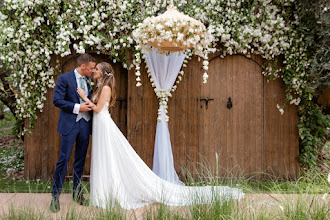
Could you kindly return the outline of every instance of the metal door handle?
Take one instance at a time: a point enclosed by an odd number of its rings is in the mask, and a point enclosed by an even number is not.
[[[199,100],[201,101],[205,101],[205,104],[206,104],[206,109],[208,108],[208,103],[210,101],[215,100],[211,98],[200,98]],[[202,108],[202,105],[201,105],[201,108]],[[198,99],[197,99],[198,100]]]
[[[233,107],[233,103],[232,102],[231,97],[228,97],[227,106],[228,109],[231,109]]]

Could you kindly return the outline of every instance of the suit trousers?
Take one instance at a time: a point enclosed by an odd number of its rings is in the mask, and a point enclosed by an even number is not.
[[[61,140],[60,155],[57,162],[54,177],[52,191],[52,197],[58,197],[61,193],[67,170],[67,168],[71,153],[73,148],[74,142],[76,142],[75,149],[75,156],[73,168],[73,193],[80,193],[81,189],[81,184],[80,184],[83,173],[85,161],[86,156],[89,143],[90,127],[90,123],[83,118],[76,122],[72,130],[66,135],[61,135]]]

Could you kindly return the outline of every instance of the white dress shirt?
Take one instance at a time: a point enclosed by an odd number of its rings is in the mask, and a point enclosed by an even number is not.
[[[89,112],[80,112],[80,104],[76,103],[74,107],[73,112],[75,114],[77,114],[77,118],[76,121],[78,121],[82,118],[83,118],[87,121],[89,121],[91,117],[90,116]],[[81,88],[80,83],[81,80],[79,79],[82,77],[76,69],[74,71],[76,79],[77,87]],[[83,81],[85,85],[85,95],[88,96],[88,88],[86,80],[83,80]],[[83,103],[84,101],[83,102],[80,98],[80,103]]]

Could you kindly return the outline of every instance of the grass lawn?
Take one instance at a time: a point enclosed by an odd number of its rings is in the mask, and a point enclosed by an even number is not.
[[[50,181],[39,180],[41,181],[34,180],[32,181],[24,180],[2,179],[0,179],[0,193],[50,193],[51,191],[52,182]],[[71,193],[72,191],[72,181],[66,181],[63,186],[63,193]],[[89,182],[83,182],[83,188],[85,192],[89,192]]]
[[[44,193],[50,193],[50,188],[51,182],[45,181],[0,180],[0,189],[7,189],[7,192],[28,192],[31,194],[18,194],[12,195],[25,200],[20,207],[18,200],[10,200],[16,202],[6,206],[6,209],[0,210],[0,219],[130,219],[180,219],[184,220],[197,219],[206,220],[225,219],[260,219],[280,220],[284,219],[293,220],[311,220],[318,219],[320,220],[329,219],[329,203],[327,202],[329,197],[325,192],[322,193],[314,191],[314,186],[318,186],[320,190],[329,192],[329,183],[325,182],[318,183],[298,183],[300,181],[283,183],[275,182],[247,183],[240,183],[237,187],[243,189],[246,194],[241,200],[228,200],[216,197],[208,204],[203,205],[195,204],[189,206],[175,207],[171,207],[160,204],[155,204],[135,210],[124,210],[117,206],[104,210],[99,208],[78,206],[72,202],[71,195],[62,195],[67,199],[62,200],[60,213],[54,214],[50,213],[49,208],[49,201],[50,195],[38,194],[33,194],[37,192]],[[65,182],[63,193],[71,193],[72,182]],[[86,192],[88,191],[88,182],[83,182]],[[284,194],[290,192],[295,194]],[[296,184],[296,188],[291,187]]]
[[[233,187],[237,187],[243,189],[244,193],[268,193],[291,194],[299,194],[303,193],[314,194],[319,194],[330,193],[330,185],[325,182],[317,183],[312,184],[307,182],[268,182],[251,182],[245,181],[236,184],[232,183],[224,184],[221,185],[227,185]],[[52,182],[42,180],[38,181],[34,180],[32,181],[22,180],[4,179],[0,179],[0,193],[50,193],[51,191]],[[63,188],[63,193],[72,193],[72,181],[65,181]],[[89,182],[83,182],[85,192],[89,192]]]
[[[290,219],[309,220],[320,219],[318,220],[328,219],[330,211],[328,200],[330,189],[330,184],[327,180],[326,175],[313,174],[302,176],[299,180],[290,182],[253,182],[243,181],[239,183],[229,183],[224,185],[241,188],[246,194],[242,200],[231,200],[227,201],[222,198],[215,198],[210,204],[204,205],[195,204],[187,207],[170,207],[160,204],[156,204],[135,210],[123,210],[117,206],[104,210],[98,208],[90,207],[83,208],[74,204],[65,208],[66,205],[70,204],[71,199],[62,201],[61,213],[55,215],[50,213],[48,209],[49,201],[45,204],[45,199],[38,203],[36,198],[48,196],[43,194],[39,195],[34,193],[51,193],[51,181],[34,181],[18,180],[0,179],[0,193],[31,193],[26,195],[14,194],[21,197],[27,196],[33,200],[35,204],[41,205],[35,208],[27,206],[19,207],[16,203],[11,205],[7,209],[0,211],[0,219],[55,219],[93,219],[178,219],[186,220],[195,219],[205,219],[209,220],[220,219],[267,219],[275,220]],[[72,193],[72,181],[66,181],[63,187],[63,193]],[[89,190],[89,182],[85,181],[83,185],[84,192],[88,194]]]

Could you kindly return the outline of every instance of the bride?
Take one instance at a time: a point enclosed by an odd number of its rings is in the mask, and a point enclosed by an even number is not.
[[[193,187],[178,185],[166,181],[155,175],[138,155],[116,125],[112,119],[109,112],[109,107],[113,106],[115,102],[115,84],[114,71],[111,65],[105,62],[101,62],[96,67],[94,78],[98,80],[99,84],[97,89],[92,99],[95,104],[93,106],[93,120],[91,164],[90,177],[90,205],[100,207],[104,209],[111,208],[114,204],[118,204],[125,209],[134,209],[154,203],[162,203],[169,206],[183,206],[195,204],[200,204],[211,203],[215,197],[223,199],[238,199],[242,198],[244,194],[241,190],[224,186],[215,186]],[[77,92],[85,102],[91,102],[85,95],[83,90],[78,88]]]

